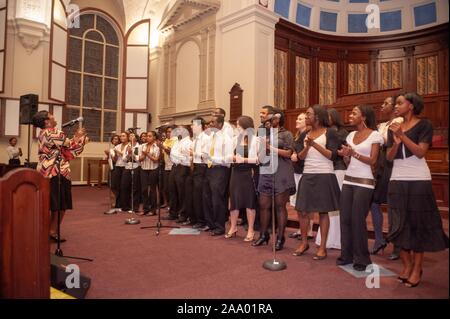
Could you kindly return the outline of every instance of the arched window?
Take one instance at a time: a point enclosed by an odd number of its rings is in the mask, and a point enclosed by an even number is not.
[[[84,117],[84,126],[92,142],[107,142],[110,138],[112,131],[116,131],[117,127],[119,107],[119,66],[120,44],[117,32],[107,20],[98,14],[92,13],[80,14],[80,28],[69,28],[68,61],[67,68],[68,72],[67,85],[67,105],[64,111],[64,119],[71,119],[80,116]]]

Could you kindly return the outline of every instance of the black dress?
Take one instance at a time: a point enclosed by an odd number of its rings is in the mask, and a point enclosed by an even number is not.
[[[394,172],[397,165],[401,166],[402,162],[394,163],[393,174],[389,183],[388,198],[389,233],[386,239],[405,250],[411,250],[417,252],[433,252],[443,250],[449,247],[449,239],[443,229],[440,213],[436,203],[431,180],[404,180],[400,177],[395,177]],[[433,132],[431,123],[427,120],[422,119],[414,127],[403,133],[416,144],[423,142],[431,145]],[[401,143],[395,156],[394,161],[404,159],[403,154],[403,143]],[[393,135],[389,130],[387,146],[389,148],[393,146]],[[414,156],[410,150],[406,146],[404,147],[405,159]]]
[[[242,163],[234,163],[232,166],[232,170],[230,182],[230,210],[237,210],[249,208],[250,209],[255,209],[257,200],[256,191],[253,175],[254,169],[256,168],[256,164]],[[243,147],[239,147],[235,149],[235,155],[239,154],[242,157],[248,158],[248,144]]]

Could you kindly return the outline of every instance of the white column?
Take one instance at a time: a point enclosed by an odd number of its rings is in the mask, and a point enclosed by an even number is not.
[[[239,10],[223,16],[217,21],[218,28],[217,33],[216,79],[217,99],[218,105],[229,111],[229,91],[236,82],[240,84],[243,90],[243,114],[258,119],[260,107],[266,104],[273,104],[274,98],[274,54],[275,26],[279,19],[275,13],[257,4],[252,4]]]

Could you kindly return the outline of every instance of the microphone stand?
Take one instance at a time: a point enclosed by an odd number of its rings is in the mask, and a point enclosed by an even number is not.
[[[275,180],[275,176],[274,155],[275,151],[271,149],[270,155],[271,157],[270,161],[270,165],[272,170],[272,209],[271,207],[272,213],[272,233],[273,237],[272,244],[273,259],[267,260],[263,263],[263,267],[267,270],[274,271],[280,271],[286,269],[288,265],[284,261],[276,259],[275,237]],[[270,145],[273,146],[274,136],[274,130],[272,127],[270,130]]]
[[[92,262],[94,260],[90,258],[89,258],[69,256],[64,255],[62,250],[61,247],[61,207],[60,209],[61,203],[61,151],[61,147],[57,147],[57,156],[56,160],[58,169],[57,172],[58,185],[57,190],[58,195],[57,202],[57,247],[55,251],[55,255],[59,257],[69,258],[72,259],[83,260]],[[70,130],[69,128],[69,132],[70,134]]]
[[[135,170],[134,166],[135,160],[134,162],[135,156],[135,150],[136,148],[132,146],[132,160],[131,179],[131,211],[128,212],[133,215],[134,211],[134,176]],[[130,225],[135,225],[140,224],[140,220],[138,218],[132,217],[125,220],[125,224]],[[135,133],[136,142],[137,144],[137,137]],[[131,143],[132,145],[132,140]]]
[[[162,187],[161,185],[163,166],[162,156],[161,156],[159,161],[158,172],[158,177],[157,194],[156,192],[157,198],[157,214],[158,218],[157,222],[155,226],[151,226],[141,227],[141,229],[151,229],[156,228],[156,235],[157,237],[160,233],[160,229],[163,228],[181,228],[178,226],[166,226],[162,225],[161,220],[161,197],[160,195],[162,191]]]

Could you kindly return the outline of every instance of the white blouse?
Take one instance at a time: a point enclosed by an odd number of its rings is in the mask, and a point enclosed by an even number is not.
[[[353,131],[347,136],[346,141],[349,146],[357,153],[361,155],[361,156],[370,157],[373,144],[380,144],[380,146],[384,144],[384,140],[381,134],[377,131],[372,131],[370,135],[362,142],[356,145],[353,140],[356,133],[356,131]],[[370,165],[364,163],[356,158],[352,157],[349,165],[346,172],[346,175],[352,177],[370,179],[374,179],[373,173]],[[352,185],[374,189],[375,187],[372,185],[363,184],[344,180],[343,184],[347,184]]]
[[[317,150],[312,146],[308,151],[304,163],[304,168],[303,173],[314,174],[334,174],[334,169],[333,162],[324,156]],[[326,132],[325,132],[313,141],[326,149]]]

